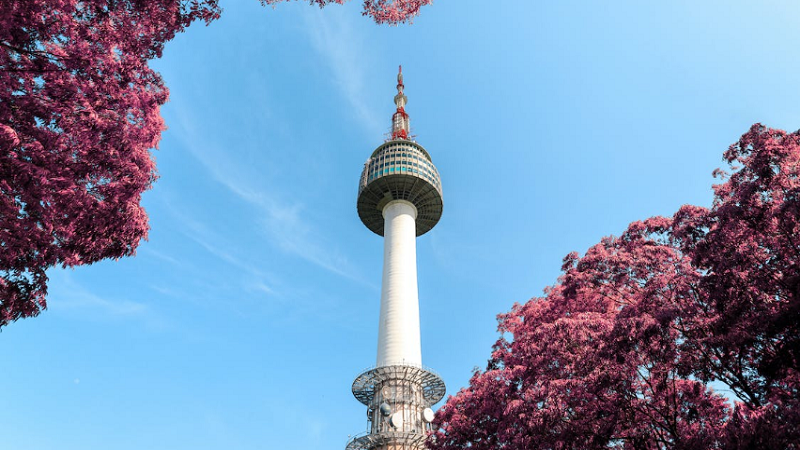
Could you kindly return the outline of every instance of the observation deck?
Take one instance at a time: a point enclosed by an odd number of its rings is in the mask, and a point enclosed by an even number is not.
[[[397,381],[412,385],[420,391],[419,404],[429,407],[439,402],[444,397],[446,390],[444,382],[438,374],[427,367],[403,364],[376,367],[366,370],[353,381],[352,390],[354,397],[366,406],[373,406],[376,395],[382,385],[389,381]],[[408,402],[408,399],[403,399]]]
[[[384,233],[384,220],[382,212],[385,205],[394,200],[407,200],[417,208],[416,229],[416,236],[420,236],[433,228],[441,218],[443,210],[442,190],[440,176],[427,151],[416,142],[406,139],[394,139],[384,143],[375,150],[365,164],[359,183],[357,207],[359,216],[366,227],[382,237]]]

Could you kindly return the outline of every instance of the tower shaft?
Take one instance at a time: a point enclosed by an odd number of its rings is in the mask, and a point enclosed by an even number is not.
[[[421,354],[418,292],[416,258],[416,221],[417,211],[413,204],[404,200],[393,200],[383,208],[384,226],[384,257],[377,357],[376,367],[398,364],[406,364],[418,366],[422,364]]]

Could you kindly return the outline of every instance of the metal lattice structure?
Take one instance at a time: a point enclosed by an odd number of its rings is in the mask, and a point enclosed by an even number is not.
[[[409,365],[393,365],[372,368],[364,372],[355,379],[352,386],[353,395],[363,404],[368,406],[372,405],[377,392],[386,382],[394,380],[418,386],[421,391],[425,407],[429,407],[439,402],[445,395],[446,387],[441,377],[430,369]]]
[[[364,433],[351,439],[346,446],[346,450],[369,450],[381,448],[383,449],[404,450],[421,450],[425,448],[424,442],[426,438],[426,434],[389,433],[379,434]]]
[[[445,385],[440,376],[427,368],[409,365],[393,365],[372,368],[364,372],[355,379],[352,389],[355,398],[368,407],[369,432],[351,439],[345,450],[400,450],[423,449],[425,437],[431,429],[430,417],[425,418],[425,410],[439,402],[445,394]]]

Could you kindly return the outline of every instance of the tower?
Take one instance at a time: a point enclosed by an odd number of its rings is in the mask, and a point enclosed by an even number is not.
[[[397,108],[393,116],[391,138],[379,146],[366,161],[359,183],[357,207],[359,216],[368,229],[385,238],[377,358],[376,365],[356,378],[352,386],[353,395],[367,407],[369,431],[348,441],[346,450],[422,450],[433,416],[432,406],[441,400],[445,393],[445,384],[437,374],[422,366],[421,353],[415,239],[433,228],[439,221],[443,208],[440,177],[427,151],[411,138],[401,67],[398,74],[397,95],[393,98]]]

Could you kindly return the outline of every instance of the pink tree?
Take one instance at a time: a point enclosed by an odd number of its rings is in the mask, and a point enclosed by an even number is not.
[[[132,254],[141,239],[147,236],[147,218],[139,199],[155,178],[155,168],[148,149],[155,147],[164,126],[158,110],[168,95],[160,77],[146,65],[149,59],[160,56],[165,42],[198,18],[211,22],[219,13],[216,1],[129,1],[27,0],[0,3],[0,244],[0,325],[38,313],[45,306],[46,280],[45,270],[53,265],[74,266]]]
[[[141,195],[157,177],[149,151],[157,145],[164,125],[158,108],[167,101],[168,92],[159,75],[148,66],[148,61],[161,55],[165,43],[198,19],[209,23],[221,14],[216,0],[11,0],[0,2],[0,327],[20,318],[37,315],[46,305],[46,269],[56,265],[75,266],[133,254],[148,229],[146,213],[140,204]],[[428,0],[365,0],[364,11],[378,22],[401,22],[412,18]],[[344,0],[311,0],[320,6]],[[273,4],[282,0],[261,0],[263,4]]]
[[[726,429],[726,445],[731,448],[797,448],[800,438],[800,323],[800,159],[800,132],[789,133],[756,124],[723,155],[735,171],[729,176],[720,170],[717,174],[727,181],[715,187],[715,200],[711,210],[685,206],[676,214],[671,225],[672,243],[692,258],[692,264],[705,275],[698,282],[698,291],[702,293],[694,304],[708,316],[704,323],[687,323],[685,346],[698,357],[692,373],[703,381],[718,380],[727,384],[740,400]]]
[[[654,218],[631,224],[621,237],[605,239],[582,256],[567,255],[558,283],[544,294],[500,317],[500,331],[507,336],[497,341],[487,370],[475,373],[469,386],[450,399],[437,415],[437,429],[429,443],[430,449],[447,450],[466,447],[520,449],[614,448],[647,449],[739,448],[787,449],[800,442],[798,391],[798,259],[798,201],[800,197],[800,136],[755,125],[725,155],[728,162],[740,165],[727,182],[715,187],[716,198],[712,209],[684,206],[672,219]],[[726,384],[737,398],[734,406],[708,386],[713,380]]]
[[[421,7],[432,3],[433,0],[364,0],[363,6],[364,8],[363,15],[372,17],[378,23],[385,23],[396,24],[410,21],[419,14]],[[343,4],[349,0],[308,0],[310,4],[322,7],[330,3]],[[288,0],[260,0],[263,5],[274,5]]]

